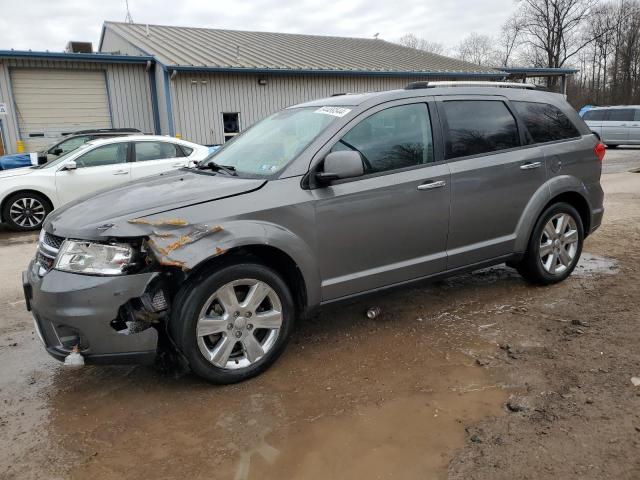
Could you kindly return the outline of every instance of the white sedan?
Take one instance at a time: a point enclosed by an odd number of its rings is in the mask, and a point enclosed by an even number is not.
[[[50,211],[78,197],[101,189],[118,185],[125,182],[179,168],[191,166],[208,156],[210,150],[206,147],[171,137],[140,135],[104,139],[91,141],[71,152],[41,166],[21,168],[0,172],[0,202],[1,220],[14,230],[24,231],[38,229]]]

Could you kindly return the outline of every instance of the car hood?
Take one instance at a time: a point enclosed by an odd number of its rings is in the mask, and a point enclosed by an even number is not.
[[[0,179],[5,178],[27,175],[32,173],[38,170],[31,167],[32,166],[16,165],[9,162],[0,160]]]
[[[218,174],[214,175],[189,169],[180,170],[144,178],[82,197],[55,210],[47,218],[44,225],[45,230],[65,238],[95,239],[107,237],[131,236],[130,221],[154,214],[166,212],[191,205],[208,202],[253,191],[262,187],[267,181],[260,179],[245,179]]]

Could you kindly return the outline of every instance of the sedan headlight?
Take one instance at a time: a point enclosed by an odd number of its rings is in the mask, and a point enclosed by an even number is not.
[[[55,262],[54,268],[64,271],[84,274],[105,275],[119,275],[123,274],[126,267],[131,264],[134,253],[133,249],[130,245],[124,244],[110,244],[96,243],[87,241],[69,240],[65,240],[60,249]]]

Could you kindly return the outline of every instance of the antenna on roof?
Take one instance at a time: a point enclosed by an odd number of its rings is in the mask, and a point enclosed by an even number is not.
[[[126,12],[125,23],[132,24],[134,23],[130,12],[128,0],[125,0],[126,10]]]
[[[376,33],[373,35],[374,39],[378,39],[378,37],[380,33],[378,33],[380,32]]]

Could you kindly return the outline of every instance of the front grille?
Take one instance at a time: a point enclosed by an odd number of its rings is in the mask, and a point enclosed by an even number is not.
[[[44,231],[41,235],[36,256],[36,261],[40,267],[38,273],[42,276],[53,268],[56,257],[61,246],[65,239],[61,237],[45,232]]]
[[[43,243],[55,249],[59,249],[64,241],[64,238],[48,233],[45,232],[44,236],[43,237]]]

